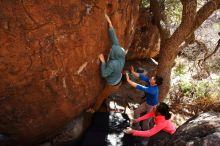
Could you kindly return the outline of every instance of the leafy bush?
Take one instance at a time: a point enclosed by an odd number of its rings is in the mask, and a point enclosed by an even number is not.
[[[220,83],[220,78],[214,82],[208,81],[191,82],[185,81],[180,81],[177,85],[173,85],[169,93],[169,97],[168,99],[170,104],[172,108],[171,109],[173,113],[179,113],[186,116],[192,116],[198,113],[198,112],[207,111],[211,110],[218,111],[220,110],[220,89],[219,87]]]
[[[217,85],[220,86],[220,77],[219,77],[216,82],[217,82]]]
[[[150,0],[142,0],[142,6],[146,8],[150,6]]]
[[[199,82],[201,83],[197,84],[196,91],[196,95],[195,93],[196,97],[209,97],[210,96],[210,92],[211,90],[210,89],[212,88],[210,84],[206,81],[207,82]]]
[[[212,90],[210,89],[214,89],[216,91],[218,90],[213,88],[215,88],[212,84],[207,81],[197,82],[199,83],[190,82],[186,82],[182,81],[178,83],[178,87],[176,87],[180,89],[175,89],[173,90],[178,90],[183,93],[184,96],[187,96],[191,98],[208,97],[212,95]]]
[[[190,96],[192,94],[193,90],[193,85],[191,83],[187,82],[180,82],[178,85],[180,89],[180,90],[183,94],[185,96]]]
[[[182,75],[186,74],[185,73],[185,68],[186,68],[184,64],[180,63],[179,62],[176,66],[174,71],[177,76]]]

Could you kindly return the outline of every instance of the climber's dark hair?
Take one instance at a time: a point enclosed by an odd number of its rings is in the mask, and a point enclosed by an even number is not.
[[[157,107],[156,111],[160,113],[161,115],[165,116],[166,121],[167,120],[171,118],[171,114],[169,113],[170,109],[168,105],[166,103],[162,102],[160,102],[160,103]]]
[[[157,75],[156,75],[155,79],[156,83],[158,86],[162,85],[163,81],[163,78]]]

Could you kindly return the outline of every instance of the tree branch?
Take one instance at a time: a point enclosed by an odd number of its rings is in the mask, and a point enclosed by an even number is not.
[[[159,3],[159,0],[150,0],[150,10],[153,14],[153,23],[155,23],[158,28],[160,32],[161,38],[161,44],[163,44],[166,39],[170,36],[170,32],[169,29],[163,28],[160,24],[160,22],[161,20],[166,21],[165,12],[165,11],[162,7],[161,9],[161,5],[164,5],[164,0],[163,1],[161,0]]]
[[[180,26],[177,30],[176,30],[172,36],[169,41],[172,41],[173,38],[175,42],[175,38],[179,37],[178,33],[183,32],[185,26],[187,30],[190,30],[187,36],[186,32],[184,36],[184,33],[181,38],[178,38],[179,42],[178,45],[179,45],[197,29],[214,11],[220,8],[220,0],[212,0],[208,2],[201,8],[199,10],[196,14],[196,15],[194,14],[196,12],[192,10],[191,12],[188,9],[186,3],[190,3],[186,1],[190,1],[191,0],[181,0],[183,7],[182,22]],[[192,19],[186,17],[195,17],[195,18],[192,22]],[[189,5],[194,4],[196,3],[192,1],[193,2]],[[196,7],[194,7],[194,10],[196,10]],[[192,28],[192,23],[194,23]],[[179,28],[182,26],[184,28]],[[184,7],[185,5],[185,9],[184,11]],[[192,13],[193,11],[193,14],[191,14],[189,13]]]
[[[213,55],[217,52],[220,46],[220,40],[219,38],[218,43],[213,52],[206,56],[205,57],[203,60],[203,62],[204,62]]]
[[[168,39],[164,41],[166,42],[161,45],[160,52],[158,56],[158,63],[157,74],[164,78],[164,82],[162,86],[160,86],[160,91],[159,98],[161,102],[166,96],[169,90],[170,86],[170,79],[172,66],[179,50],[179,47],[183,41],[185,41],[195,30],[197,28],[217,9],[220,7],[220,0],[212,0],[204,5],[198,12],[196,12],[197,6],[197,0],[181,0],[181,2],[183,6],[182,16],[182,20],[180,25],[169,39]]]
[[[165,42],[172,45],[173,48],[179,47],[179,45],[195,31],[211,14],[216,10],[220,8],[220,0],[212,0],[207,3],[196,13],[197,4],[196,0],[181,0],[182,6],[183,4],[182,20],[180,25],[170,38]],[[178,50],[176,50],[175,54],[179,53],[178,52]],[[169,46],[168,44],[167,46]],[[167,51],[169,51],[168,49]]]
[[[195,0],[181,0],[182,6],[183,4],[182,20],[180,25],[167,42],[170,43],[174,44],[173,48],[178,48],[180,44],[191,34],[195,19],[196,13],[197,1]],[[175,55],[178,51],[178,49],[177,49],[175,53]]]
[[[214,11],[220,8],[220,0],[212,0],[208,2],[201,8],[200,9],[197,13],[194,26],[193,31],[199,27]]]

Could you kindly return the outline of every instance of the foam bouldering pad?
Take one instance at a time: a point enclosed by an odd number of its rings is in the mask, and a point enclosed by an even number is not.
[[[82,140],[81,146],[134,146],[135,140],[136,139],[132,136],[124,133],[123,130],[124,129],[129,126],[130,121],[127,115],[123,113],[109,112],[110,113],[102,112],[96,112],[93,117],[91,126],[87,131],[83,137]]]

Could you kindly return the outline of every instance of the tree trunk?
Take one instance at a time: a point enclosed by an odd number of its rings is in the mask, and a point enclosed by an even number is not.
[[[196,0],[181,0],[182,6],[183,4],[182,20],[181,24],[170,38],[166,40],[164,44],[162,44],[160,51],[158,61],[159,65],[157,71],[158,75],[162,76],[164,80],[163,84],[160,88],[160,93],[159,98],[161,102],[166,96],[169,90],[170,86],[170,79],[172,67],[178,52],[180,52],[179,47],[183,41],[189,37],[209,16],[216,10],[220,8],[220,0],[214,0],[210,1],[207,3],[196,13]]]
[[[157,26],[160,32],[160,36],[161,44],[163,44],[166,39],[170,36],[170,32],[169,29],[165,28],[164,28],[160,25],[160,21],[164,21],[164,23],[168,23],[166,21],[167,19],[165,13],[165,9],[163,5],[163,8],[161,8],[163,4],[164,6],[164,1],[158,0],[150,0],[150,9],[153,14],[153,20],[152,18],[153,23]]]
[[[164,44],[162,44],[159,55],[158,62],[159,63],[157,72],[159,73],[157,74],[164,78],[163,84],[160,88],[160,91],[159,98],[161,102],[166,96],[169,90],[170,86],[170,79],[172,67],[175,59],[179,50],[178,48],[181,43],[187,38],[190,33],[191,29],[192,30],[196,13],[196,8],[197,4],[196,0],[182,0],[183,9],[182,16],[182,22],[179,27],[178,27],[174,33],[170,38],[166,40]]]

